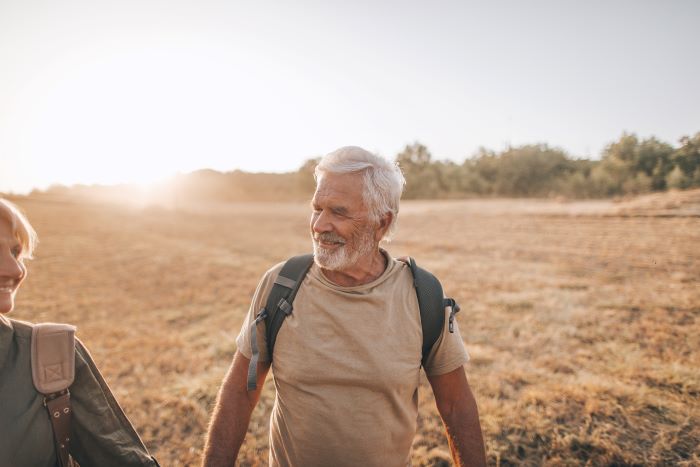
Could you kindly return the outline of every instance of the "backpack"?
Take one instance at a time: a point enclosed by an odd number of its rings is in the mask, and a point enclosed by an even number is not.
[[[247,387],[248,391],[257,389],[257,366],[259,355],[256,327],[261,321],[265,320],[267,348],[270,361],[272,361],[275,342],[279,331],[285,318],[292,313],[294,299],[299,288],[314,261],[312,253],[293,257],[286,261],[274,283],[264,306],[258,313],[251,326],[251,340],[252,354],[248,370]],[[429,352],[441,334],[444,326],[444,311],[447,306],[451,307],[448,325],[449,332],[454,333],[454,316],[461,309],[453,298],[444,298],[442,286],[436,277],[424,269],[417,266],[413,258],[407,257],[398,259],[408,264],[412,274],[418,300],[423,338],[421,365],[425,365]]]
[[[31,350],[31,366],[33,383],[37,391],[44,396],[44,404],[51,422],[58,463],[58,467],[75,467],[79,465],[70,454],[71,419],[72,411],[69,387],[74,383],[76,354],[78,348],[84,348],[75,337],[76,327],[67,324],[41,323],[32,325]],[[119,418],[121,429],[126,431],[134,443],[127,445],[121,445],[125,454],[136,449],[142,449],[148,454],[140,439],[109,390],[101,375],[89,357],[86,362],[108,405],[104,408]],[[149,456],[153,466],[159,465],[155,457]]]
[[[75,375],[75,326],[51,323],[35,324],[32,329],[31,352],[32,379],[34,385],[38,392],[44,395],[44,405],[47,409],[49,418],[51,422],[59,467],[68,467],[74,465],[69,455],[70,448],[71,410],[70,393],[68,389],[74,381]]]

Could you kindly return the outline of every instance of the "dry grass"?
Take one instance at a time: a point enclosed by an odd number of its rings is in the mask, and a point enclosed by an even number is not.
[[[643,201],[566,203],[547,201],[462,201],[405,203],[398,238],[389,248],[394,256],[409,254],[440,276],[446,289],[461,302],[460,325],[473,361],[466,367],[480,407],[490,463],[504,465],[698,465],[700,459],[700,225],[693,200],[677,204],[653,201],[664,209],[663,215],[647,210]],[[17,200],[38,229],[42,242],[13,316],[34,321],[72,321],[147,444],[164,466],[197,465],[210,409],[235,347],[234,339],[259,276],[271,265],[295,253],[308,251],[305,204],[242,204],[176,212],[157,209],[143,210],[25,198]],[[413,457],[415,465],[448,465],[449,455],[439,419],[424,383]],[[242,465],[266,465],[268,416],[274,394],[268,382],[241,454]]]

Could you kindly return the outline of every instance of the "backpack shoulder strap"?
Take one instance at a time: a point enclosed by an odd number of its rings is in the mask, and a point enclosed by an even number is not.
[[[37,391],[44,395],[44,404],[47,408],[53,431],[57,455],[61,467],[66,467],[70,465],[69,451],[70,447],[71,412],[70,393],[68,389],[75,379],[75,327],[65,324],[43,323],[34,325],[32,329],[31,354],[32,375],[33,383]]]
[[[266,302],[266,308],[268,311],[268,315],[266,319],[266,335],[269,359],[272,360],[274,347],[277,335],[285,318],[292,313],[293,308],[292,304],[295,298],[297,292],[303,280],[313,263],[313,254],[306,254],[290,258],[284,265],[274,283]]]
[[[265,306],[258,314],[251,330],[252,357],[249,366],[247,386],[249,391],[257,388],[257,369],[258,353],[255,327],[260,320],[265,320],[267,348],[270,361],[272,361],[275,342],[279,331],[285,318],[292,313],[293,307],[292,305],[297,292],[303,280],[313,263],[313,254],[307,254],[292,257],[285,262],[273,285],[267,298]]]
[[[423,337],[422,352],[422,365],[424,366],[432,348],[442,333],[445,319],[445,308],[450,305],[451,309],[449,319],[449,332],[454,332],[453,322],[455,314],[460,310],[454,299],[444,297],[443,289],[438,279],[430,272],[418,266],[413,258],[409,257],[403,261],[408,263],[413,276],[413,283],[418,299]]]

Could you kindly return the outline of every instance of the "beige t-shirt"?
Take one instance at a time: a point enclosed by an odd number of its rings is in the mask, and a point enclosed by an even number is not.
[[[272,368],[276,393],[270,428],[270,466],[405,466],[410,463],[410,450],[416,429],[418,410],[418,389],[421,364],[422,333],[417,299],[410,270],[405,263],[389,258],[386,271],[373,282],[358,287],[342,287],[329,282],[316,265],[312,266],[294,300],[292,314],[285,319],[276,340]],[[452,334],[447,329],[448,307],[443,332],[428,357],[425,370],[430,375],[444,374],[462,366],[469,358],[456,325]],[[238,349],[247,359],[251,357],[250,326],[265,300],[282,266],[278,264],[266,273],[257,288],[248,314],[237,340]],[[261,361],[269,361],[265,338],[265,321],[256,327]]]

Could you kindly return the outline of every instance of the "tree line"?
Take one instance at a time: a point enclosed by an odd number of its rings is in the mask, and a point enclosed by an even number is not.
[[[481,148],[474,156],[459,163],[434,159],[427,147],[419,143],[408,145],[396,157],[407,181],[404,197],[409,199],[478,197],[542,197],[599,198],[666,190],[672,188],[681,189],[700,187],[700,131],[693,136],[681,138],[679,145],[675,147],[654,137],[640,139],[634,134],[625,133],[616,141],[605,147],[600,160],[573,158],[563,150],[540,144],[509,147],[499,152]]]
[[[435,159],[425,145],[417,142],[406,146],[395,158],[407,179],[404,199],[431,199],[485,197],[540,197],[601,198],[668,190],[700,187],[700,131],[691,137],[683,137],[675,147],[654,137],[640,139],[634,134],[626,133],[604,148],[600,160],[574,158],[561,149],[542,144],[509,147],[499,152],[482,148],[473,156],[460,163]],[[172,206],[190,202],[274,201],[308,200],[315,189],[314,170],[319,158],[307,160],[297,171],[285,173],[250,173],[237,170],[225,173],[206,169],[179,176],[162,184],[158,201]],[[42,193],[55,197],[79,197],[99,200],[121,200],[129,187],[76,186],[68,187],[56,185]],[[36,196],[42,192],[35,190],[32,194]]]

